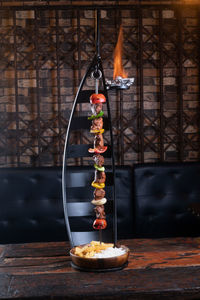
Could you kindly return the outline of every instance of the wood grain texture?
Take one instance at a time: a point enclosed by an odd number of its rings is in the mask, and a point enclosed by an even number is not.
[[[60,243],[41,243],[0,246],[0,299],[62,299],[172,299],[200,299],[200,239],[196,238],[177,238],[175,239],[145,240],[146,239],[120,241],[120,244],[124,244],[130,248],[131,252],[128,266],[124,269],[120,271],[99,273],[85,272],[81,272],[74,269],[70,266],[69,248],[69,244],[64,242]]]

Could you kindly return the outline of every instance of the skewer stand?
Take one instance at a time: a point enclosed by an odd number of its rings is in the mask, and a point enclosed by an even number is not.
[[[82,103],[89,103],[89,97],[93,92],[98,93],[100,81],[102,85],[102,90],[100,91],[106,98],[107,116],[107,120],[110,139],[107,152],[105,155],[111,160],[111,169],[112,179],[111,183],[112,189],[112,199],[108,200],[112,202],[112,224],[108,227],[111,229],[108,235],[108,240],[116,245],[117,241],[117,210],[115,192],[115,169],[114,152],[111,117],[109,102],[103,69],[100,54],[100,27],[99,23],[100,15],[100,11],[96,10],[96,27],[95,31],[96,35],[96,52],[93,59],[88,68],[81,82],[74,101],[68,125],[65,141],[63,157],[62,180],[62,186],[63,204],[66,227],[71,247],[82,244],[87,243],[92,240],[94,236],[94,232],[79,232],[79,234],[71,230],[70,217],[70,211],[69,209],[70,203],[67,191],[68,187],[69,189],[67,180],[68,176],[68,159],[78,157],[87,157],[92,155],[88,151],[89,145],[70,145],[70,135],[74,128],[77,130],[77,126],[80,126],[80,129],[86,129],[88,125],[87,117],[81,116],[74,127],[77,117],[75,117],[75,112],[77,104]],[[84,90],[84,84],[89,76],[94,79],[94,90],[92,91]],[[101,243],[104,238],[104,232],[99,231],[99,239]],[[72,207],[77,207],[77,211],[81,209],[80,204],[77,199],[77,203]],[[103,231],[107,232],[107,228]]]

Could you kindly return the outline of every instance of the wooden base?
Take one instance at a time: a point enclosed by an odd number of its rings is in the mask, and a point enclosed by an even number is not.
[[[106,269],[107,268],[101,269],[92,269],[80,267],[76,265],[72,262],[71,261],[71,266],[75,269],[80,271],[91,272],[111,272],[121,270],[126,267],[128,266],[128,262],[127,262],[123,265],[119,267],[115,267]]]

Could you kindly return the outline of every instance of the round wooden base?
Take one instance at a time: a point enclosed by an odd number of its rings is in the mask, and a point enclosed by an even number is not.
[[[71,261],[71,266],[75,269],[76,269],[80,271],[91,272],[108,272],[121,270],[127,266],[128,264],[128,262],[127,262],[123,265],[119,267],[107,268],[102,269],[98,269],[86,268],[80,267],[76,265],[72,262]]]

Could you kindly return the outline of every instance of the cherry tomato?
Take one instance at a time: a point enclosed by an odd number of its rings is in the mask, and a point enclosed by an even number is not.
[[[93,104],[103,103],[106,102],[106,99],[104,95],[102,94],[92,94],[90,97],[90,103]]]
[[[107,223],[105,219],[96,219],[93,223],[93,228],[97,230],[104,229],[107,227]]]

